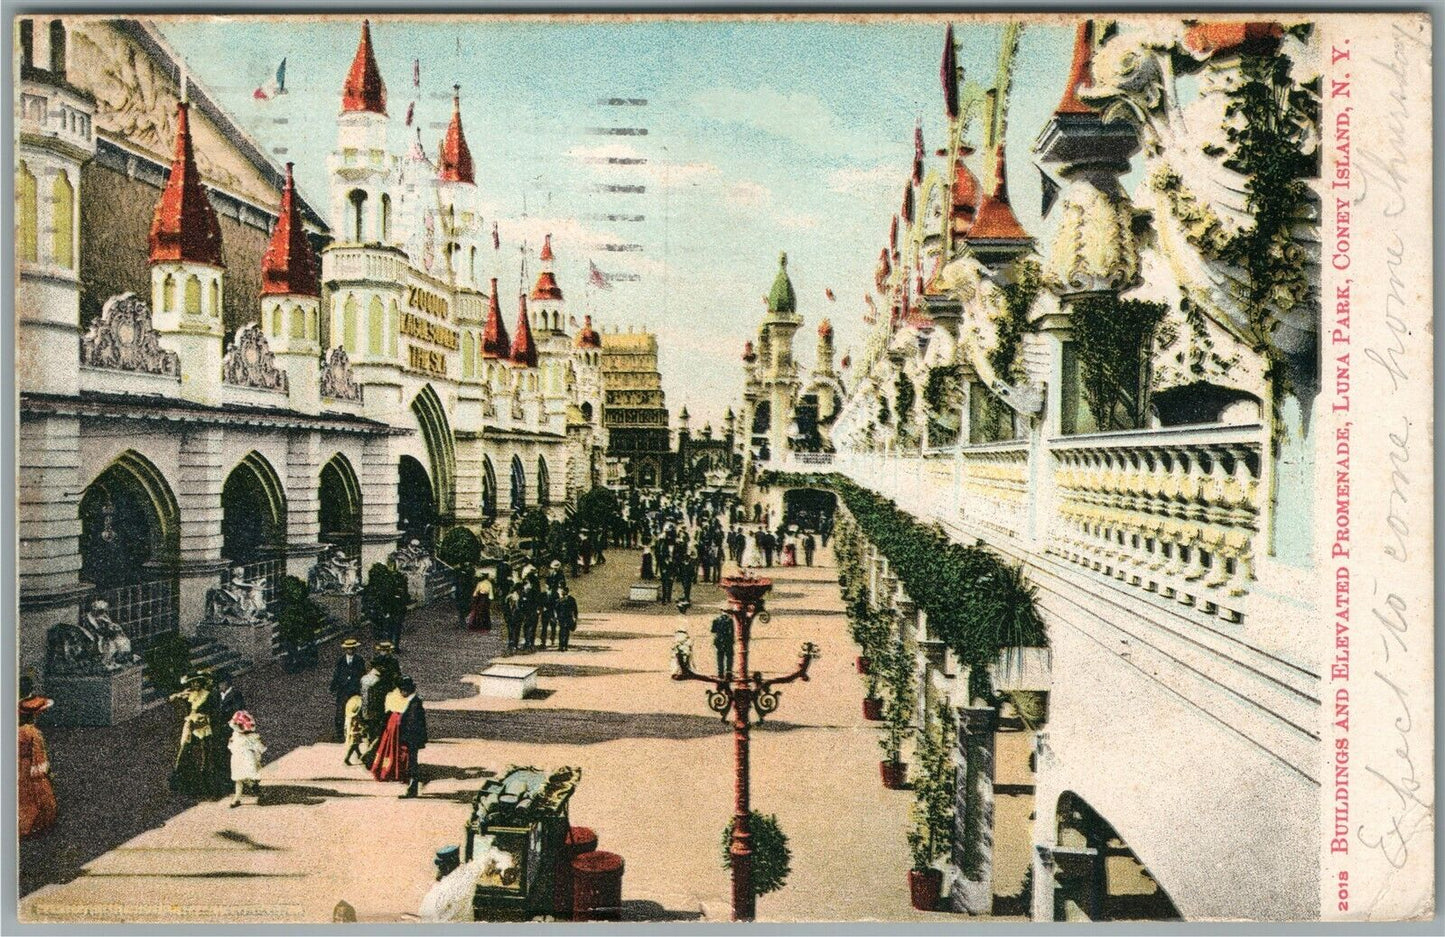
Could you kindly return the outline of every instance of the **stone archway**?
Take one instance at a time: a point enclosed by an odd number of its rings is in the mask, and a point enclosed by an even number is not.
[[[514,455],[511,461],[510,478],[510,506],[513,513],[518,513],[526,508],[526,482],[523,464],[519,456]]]
[[[85,488],[79,503],[81,579],[103,590],[129,584],[174,577],[179,545],[179,507],[169,484],[151,462],[130,449],[118,457]]]
[[[400,457],[398,464],[398,526],[403,543],[414,539],[429,547],[432,543],[438,517],[434,490],[425,468],[417,459],[405,455]]]
[[[537,462],[536,500],[538,505],[545,508],[550,505],[550,477],[548,467],[544,457],[539,456]]]
[[[785,524],[795,524],[804,530],[822,530],[826,526],[830,527],[836,508],[837,498],[833,492],[809,488],[792,488],[782,494],[782,519]]]
[[[276,558],[284,554],[286,543],[286,498],[280,478],[267,460],[256,451],[251,451],[228,475],[222,491],[222,555],[231,565],[246,565]]]
[[[497,482],[494,467],[490,457],[483,456],[481,509],[482,515],[487,518],[495,518],[497,514]]]
[[[417,420],[428,456],[430,483],[432,487],[436,518],[444,522],[450,521],[454,511],[456,466],[455,441],[441,399],[433,387],[428,383],[414,398],[411,408]]]
[[[1085,801],[1071,791],[1064,791],[1057,801],[1057,843],[1052,852],[1054,872],[1053,920],[1068,921],[1177,920],[1182,918],[1170,897],[1112,826]]]
[[[340,546],[348,556],[359,558],[361,554],[361,532],[362,496],[358,478],[350,462],[344,455],[337,453],[320,470],[318,492],[319,542]]]

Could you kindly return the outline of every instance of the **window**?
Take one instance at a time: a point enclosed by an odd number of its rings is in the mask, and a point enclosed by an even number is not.
[[[290,337],[296,339],[306,339],[306,329],[305,314],[299,305],[293,305],[290,314]]]
[[[34,262],[38,260],[38,196],[37,181],[25,162],[20,162],[17,171],[17,199],[18,203],[19,239],[18,249],[20,258],[25,261]]]
[[[218,278],[212,280],[210,286],[210,312],[213,317],[219,317],[221,310],[221,303],[220,280]]]
[[[397,354],[397,331],[399,327],[399,316],[398,307],[396,301],[392,300],[389,305],[389,314],[387,327],[388,339],[388,352],[394,359]]]
[[[470,249],[469,266],[469,282],[476,283],[476,270],[477,248],[473,245]]]
[[[319,340],[318,327],[319,314],[317,310],[311,310],[308,315],[309,323],[309,336],[311,340],[315,341]]]
[[[184,310],[187,314],[200,315],[202,311],[201,305],[202,295],[202,289],[198,276],[192,275],[186,279],[184,290]]]
[[[282,333],[282,322],[283,314],[281,306],[278,304],[273,308],[271,333],[273,337],[279,338]]]
[[[354,233],[353,241],[357,243],[364,242],[364,231],[363,224],[365,205],[367,194],[359,189],[350,191],[348,198],[350,205],[350,227]]]
[[[462,344],[463,356],[462,369],[464,377],[472,377],[475,365],[474,354],[474,348],[470,332],[466,333]]]
[[[373,297],[369,305],[368,324],[368,353],[373,356],[382,356],[384,348],[383,339],[385,310],[382,300],[378,297]]]
[[[59,266],[70,270],[74,264],[73,250],[74,228],[74,191],[66,173],[60,172],[56,176],[52,192],[53,241],[52,252],[54,263]]]
[[[391,201],[388,194],[382,194],[380,201],[380,239],[384,242],[389,242],[391,238]]]
[[[172,312],[175,308],[175,280],[172,275],[167,274],[162,282],[161,293],[161,300],[162,310],[166,312]]]
[[[354,296],[348,295],[344,303],[342,321],[343,345],[348,354],[354,356],[358,349],[357,321],[358,315],[358,305]]]

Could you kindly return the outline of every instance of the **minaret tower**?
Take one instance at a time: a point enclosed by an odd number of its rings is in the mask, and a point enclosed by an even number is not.
[[[387,152],[388,116],[386,110],[386,90],[378,68],[372,46],[369,21],[363,21],[360,41],[343,87],[341,112],[338,121],[338,147],[327,162],[331,177],[331,228],[338,244],[391,243],[394,238],[392,197],[388,190],[393,161]]]
[[[770,420],[768,434],[770,457],[775,461],[783,458],[788,444],[788,428],[793,419],[794,407],[800,385],[792,350],[793,338],[803,320],[796,310],[796,296],[787,272],[787,254],[782,252],[779,259],[779,269],[767,299],[767,313],[762,324],[760,343],[767,351],[757,365],[764,399],[768,400]]]
[[[202,186],[193,151],[189,125],[189,104],[183,101],[178,104],[175,152],[171,172],[155,210],[149,236],[149,258],[152,288],[153,321],[158,332],[166,337],[165,345],[179,354],[182,379],[180,395],[195,402],[210,403],[219,402],[223,332],[223,280],[222,243],[218,218]]]
[[[485,262],[485,255],[479,259],[481,219],[476,207],[476,192],[474,164],[462,125],[460,110],[460,86],[454,86],[453,111],[446,133],[439,148],[437,186],[441,213],[439,230],[444,266],[453,283],[477,290],[485,273],[481,267]]]
[[[530,295],[533,327],[538,337],[544,341],[554,332],[565,336],[566,326],[564,315],[564,297],[555,277],[551,234],[546,234],[539,258],[541,268]]]
[[[292,409],[313,413],[320,407],[317,362],[321,351],[319,336],[319,294],[318,263],[302,223],[294,192],[293,164],[288,162],[278,221],[261,262],[261,325],[279,365],[288,373]]]

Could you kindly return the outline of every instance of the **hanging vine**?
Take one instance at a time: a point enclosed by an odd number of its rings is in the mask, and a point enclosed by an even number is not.
[[[1017,278],[1001,287],[1004,300],[1004,312],[995,322],[997,342],[989,355],[989,362],[996,375],[1009,382],[1016,382],[1022,379],[1022,365],[1019,354],[1023,335],[1032,330],[1028,318],[1029,312],[1042,287],[1042,274],[1040,265],[1036,261],[1028,260],[1019,264]]]
[[[1074,304],[1075,346],[1080,366],[1080,386],[1098,430],[1134,429],[1144,425],[1148,409],[1148,362],[1156,328],[1168,307],[1161,303],[1120,299],[1111,295],[1098,295],[1081,299]]]

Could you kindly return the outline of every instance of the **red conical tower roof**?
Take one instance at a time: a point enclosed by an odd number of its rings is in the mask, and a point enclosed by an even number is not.
[[[516,328],[516,333],[510,349],[510,359],[515,364],[528,367],[536,367],[538,358],[537,351],[529,324],[525,293],[520,293],[519,298],[519,310]]]
[[[442,181],[475,184],[473,162],[462,128],[459,105],[459,86],[454,86],[453,113],[444,139],[440,148],[438,161],[439,177]]]
[[[576,339],[576,346],[580,348],[599,349],[602,343],[600,335],[592,328],[592,316],[586,315],[584,319],[584,324]]]
[[[831,339],[834,332],[833,326],[828,318],[823,318],[818,327],[818,333],[820,337]]]
[[[966,144],[960,144],[954,163],[951,193],[951,219],[952,231],[955,236],[965,235],[974,223],[981,194],[981,190],[977,179],[966,165],[965,157],[974,151]]]
[[[968,240],[1030,240],[1029,236],[1019,223],[1009,204],[1006,179],[1005,148],[1000,140],[995,157],[995,182],[993,191],[985,198],[978,210],[973,224],[966,236]]]
[[[368,20],[364,20],[359,44],[343,88],[342,112],[368,112],[386,115],[386,95],[385,86],[378,69],[372,47]]]
[[[530,296],[532,300],[563,301],[563,294],[556,280],[551,268],[554,257],[551,247],[550,234],[546,234],[540,258],[543,265]]]
[[[1093,20],[1084,20],[1078,26],[1069,78],[1061,102],[1056,110],[1056,114],[1085,114],[1094,113],[1095,109],[1081,100],[1078,95],[1079,89],[1093,87],[1091,66],[1093,34]]]
[[[288,294],[319,297],[319,285],[314,254],[301,222],[294,194],[293,164],[288,161],[279,216],[261,263],[262,295]]]
[[[491,280],[491,291],[488,316],[484,328],[482,353],[484,358],[507,358],[510,353],[510,340],[502,319],[499,306],[498,281],[494,276]]]
[[[177,130],[175,152],[171,171],[154,214],[149,236],[149,259],[151,263],[167,261],[201,263],[218,267],[222,266],[220,229],[217,217],[201,183],[195,160],[189,128],[188,103],[182,102],[177,105]]]
[[[757,360],[757,357],[752,340],[745,341],[742,360],[747,363],[751,363]]]

